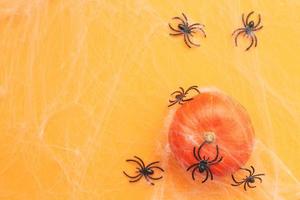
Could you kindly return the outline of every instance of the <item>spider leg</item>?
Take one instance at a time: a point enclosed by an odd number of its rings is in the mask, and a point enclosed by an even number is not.
[[[136,178],[142,174],[135,175],[137,176],[132,176],[128,175],[124,170],[123,173],[123,174],[128,177],[130,178],[134,178],[132,179]]]
[[[189,101],[194,99],[192,98],[188,98],[190,99],[188,99],[183,100],[185,99],[181,100],[184,102]]]
[[[260,27],[253,29],[253,31],[257,31],[263,28],[263,26],[260,26]]]
[[[188,94],[188,92],[191,90],[191,88],[195,87],[195,86],[192,86],[188,88],[184,93],[185,95]],[[197,86],[196,87],[197,87]]]
[[[157,161],[153,162],[147,165],[146,168],[148,168],[153,165],[159,163],[161,161]]]
[[[253,36],[251,34],[250,39],[251,37],[251,42],[249,46],[247,47],[245,51],[247,51],[253,46],[254,40]]]
[[[246,24],[248,24],[249,17],[255,12],[253,11],[249,13],[246,18]]]
[[[140,180],[140,179],[144,176],[140,174],[140,178],[139,176],[136,180],[131,180],[128,182],[136,182]]]
[[[253,175],[255,173],[255,169],[251,164],[250,169],[251,167],[252,171],[251,175]]]
[[[191,40],[189,36],[190,35],[186,35],[186,37],[189,43],[195,46],[200,46],[200,44],[196,44],[193,42]]]
[[[203,160],[207,160],[206,161],[210,158],[209,157],[203,156]]]
[[[204,37],[206,37],[206,35],[205,31],[201,28],[198,29],[203,33]]]
[[[147,177],[153,180],[158,180],[162,178],[163,178],[163,176],[157,177],[158,178],[149,176]]]
[[[196,147],[194,147],[193,150],[193,154],[196,160],[200,161],[202,159],[198,157],[196,153]]]
[[[188,167],[186,171],[188,171],[192,168],[198,165],[198,163],[194,164]]]
[[[206,182],[209,176],[208,170],[205,170],[206,174],[206,176],[204,180],[203,179],[202,183]]]
[[[185,22],[182,18],[178,17],[174,17],[171,19],[178,20],[180,20],[184,25]]]
[[[246,184],[249,182],[245,181],[244,184],[244,190],[247,191]]]
[[[244,26],[246,27],[246,23],[244,17],[244,12],[242,15],[242,21]]]
[[[245,30],[241,31],[236,35],[235,40],[235,45],[238,46],[237,41],[239,35],[244,32],[244,31]]]
[[[178,88],[182,91],[182,95],[183,94],[185,93],[183,88],[181,87]]]
[[[197,26],[200,26],[205,27],[205,25],[203,24],[197,23],[195,23],[191,25],[188,27],[190,28]]]
[[[219,149],[217,144],[216,147],[216,155],[214,159],[208,162],[211,163],[215,162],[218,158],[219,154]]]
[[[211,180],[213,180],[213,175],[210,169],[208,169],[209,174],[210,172]]]
[[[169,104],[170,103],[176,102],[176,100],[169,100]]]
[[[170,105],[167,106],[170,107],[177,103],[179,101],[175,101],[175,102],[170,104]]]
[[[202,28],[198,27],[193,27],[189,29],[192,30],[190,31],[197,29],[203,33],[204,37],[206,37],[206,33],[205,32]],[[194,31],[193,33],[195,33]]]
[[[231,184],[231,186],[239,186],[244,183],[239,183],[241,184]]]
[[[182,105],[183,105],[182,101],[179,101],[179,104]]]
[[[158,169],[162,171],[163,173],[164,171],[161,167],[155,166],[151,166],[153,167],[149,167],[149,169]]]
[[[262,179],[259,177],[252,177],[260,180],[260,183],[262,183]]]
[[[246,182],[247,186],[251,188],[255,188],[257,186],[251,186],[249,182]]]
[[[168,24],[170,29],[176,32],[181,32],[181,31],[176,29],[172,27],[170,23]]]
[[[264,176],[266,174],[255,174],[257,175],[253,175],[253,177],[260,176]]]
[[[245,171],[248,171],[249,172],[249,176],[252,176],[252,173],[249,169],[245,168],[239,168]]]
[[[188,20],[185,14],[183,12],[182,14],[183,16],[187,23]]]
[[[256,48],[257,45],[257,38],[255,34],[253,34],[254,38],[254,42]]]
[[[219,163],[223,160],[223,156],[222,158],[221,156],[219,160],[212,163],[210,160],[209,164],[211,165],[214,165]]]
[[[222,157],[214,164],[219,163],[223,160],[223,157]]]
[[[239,28],[235,30],[232,34],[232,36],[237,32],[241,31],[241,30],[245,31],[245,28]]]
[[[261,22],[261,17],[259,13],[258,16],[258,21],[256,25],[253,27],[255,28],[259,26]]]
[[[186,90],[185,94],[186,94],[191,90],[195,90],[199,93],[201,92],[196,88],[199,86],[192,86]]]
[[[171,19],[176,20],[180,20],[184,26],[185,25],[188,23],[179,17],[174,17]]]
[[[139,160],[142,164],[143,167],[141,168],[145,168],[145,165],[142,159],[137,156],[134,156],[135,158]]]
[[[143,168],[142,164],[136,160],[130,159],[125,160],[128,162],[134,162],[138,164],[141,168]]]
[[[154,183],[149,180],[148,177],[149,176],[144,175],[144,176],[147,181],[148,182],[152,185],[154,185]]]
[[[200,152],[202,148],[206,143],[206,141],[204,141],[200,146],[198,149],[198,157],[202,160],[200,153]]]
[[[245,182],[243,181],[237,181],[233,175],[231,175],[232,178],[234,182],[238,184],[238,185],[235,186],[237,186],[243,183]],[[232,185],[233,185],[233,184],[232,183]]]
[[[187,28],[191,31],[190,32],[195,33],[197,32],[193,31],[191,30],[200,29],[202,27],[191,25]]]
[[[197,89],[199,87],[196,85],[194,85],[190,87],[189,86],[188,90],[195,88]]]
[[[183,35],[183,33],[169,33],[169,35],[174,36]]]
[[[188,43],[186,37],[187,37],[185,33],[184,36],[184,41],[189,48],[191,48],[191,47]]]
[[[192,172],[192,179],[195,180],[195,172],[198,168],[199,167],[195,167]]]
[[[231,184],[231,186],[239,186],[245,182],[238,184]]]

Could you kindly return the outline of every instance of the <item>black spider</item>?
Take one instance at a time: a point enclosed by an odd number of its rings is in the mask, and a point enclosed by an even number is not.
[[[204,37],[206,37],[206,35],[203,29],[204,25],[199,23],[196,23],[189,25],[188,20],[185,14],[183,12],[182,14],[184,19],[183,19],[179,17],[174,17],[171,19],[176,20],[180,20],[178,21],[182,22],[177,25],[177,29],[172,27],[170,23],[169,24],[170,29],[176,33],[170,33],[170,35],[174,36],[183,35],[184,37],[184,41],[189,48],[191,48],[191,45],[198,46],[200,46],[200,44],[195,44],[195,43],[191,41],[190,36],[193,37],[193,33],[197,33],[194,31],[198,30],[204,34]]]
[[[149,164],[146,167],[142,159],[136,156],[133,157],[136,159],[128,159],[125,161],[129,162],[133,162],[137,163],[139,167],[135,168],[137,169],[136,173],[138,174],[134,176],[132,176],[128,175],[125,171],[123,171],[124,175],[133,180],[128,181],[130,182],[135,182],[139,181],[142,177],[146,177],[144,178],[152,185],[154,185],[155,184],[151,182],[150,179],[153,180],[158,180],[162,178],[163,176],[158,177],[156,178],[151,176],[154,174],[154,170],[152,169],[158,169],[164,172],[164,170],[160,167],[154,165],[160,162],[159,161],[153,162]]]
[[[215,157],[213,160],[209,160],[209,157],[206,158],[205,156],[201,157],[200,153],[201,149],[207,142],[206,141],[202,143],[196,153],[196,147],[194,147],[193,152],[195,158],[198,162],[188,167],[187,170],[188,171],[193,168],[192,173],[192,179],[195,180],[195,173],[197,169],[200,173],[206,172],[206,176],[202,183],[206,182],[210,175],[211,180],[213,180],[213,175],[210,169],[211,166],[219,163],[222,161],[223,157],[220,157],[219,159],[219,154],[218,145],[216,145],[216,152],[217,152]]]
[[[250,169],[242,168],[241,169],[246,171],[249,172],[249,176],[245,176],[247,177],[241,180],[243,181],[237,181],[232,174],[232,178],[235,183],[230,185],[234,186],[238,186],[242,184],[244,184],[244,188],[245,192],[247,190],[246,186],[248,186],[250,188],[254,188],[257,186],[253,186],[249,185],[255,183],[255,179],[261,180],[260,181],[262,184],[262,179],[258,176],[263,176],[266,174],[254,174],[255,172],[255,170],[253,166],[251,166],[252,172]]]
[[[259,30],[263,28],[263,26],[259,26],[261,21],[261,17],[259,13],[258,16],[258,21],[255,25],[254,21],[249,21],[250,16],[255,12],[253,11],[247,15],[246,20],[244,18],[244,14],[242,14],[242,21],[244,26],[243,28],[239,28],[235,30],[232,34],[233,35],[235,35],[236,33],[235,40],[235,45],[238,46],[237,41],[239,35],[243,33],[244,35],[245,36],[246,36],[251,38],[251,42],[250,44],[246,49],[247,52],[253,45],[253,42],[255,47],[257,46],[257,38],[254,32]]]
[[[178,104],[183,105],[183,102],[189,101],[193,99],[194,98],[191,98],[185,99],[186,96],[190,90],[194,90],[198,92],[199,93],[201,92],[196,88],[199,86],[193,86],[189,87],[186,91],[181,87],[178,88],[181,89],[176,91],[172,93],[171,92],[171,96],[175,94],[175,99],[173,100],[169,100],[170,105],[167,106],[169,107],[177,103],[180,103]]]

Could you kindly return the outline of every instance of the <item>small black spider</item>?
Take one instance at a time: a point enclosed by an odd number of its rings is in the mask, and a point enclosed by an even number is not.
[[[204,34],[204,37],[206,37],[206,35],[203,29],[204,25],[199,23],[196,23],[189,25],[188,20],[185,14],[183,12],[182,14],[184,18],[185,19],[183,19],[179,17],[174,17],[171,19],[176,20],[180,20],[178,21],[182,22],[177,25],[177,29],[172,27],[170,23],[169,24],[170,29],[176,33],[170,33],[170,35],[174,36],[183,35],[185,44],[190,48],[191,48],[191,45],[197,46],[201,46],[199,44],[195,44],[195,43],[191,41],[190,37],[193,37],[193,33],[196,33],[195,30],[198,30]]]
[[[251,38],[251,42],[249,46],[246,49],[247,52],[253,45],[253,42],[255,47],[257,46],[257,38],[254,32],[259,30],[263,28],[263,26],[259,26],[261,21],[261,17],[259,13],[258,16],[258,21],[255,25],[254,21],[249,21],[250,16],[255,12],[253,11],[247,15],[246,20],[244,18],[244,14],[242,14],[242,21],[244,26],[243,28],[239,28],[235,30],[232,34],[233,35],[235,35],[236,33],[235,40],[235,45],[238,46],[237,41],[239,35],[243,33],[245,37],[246,36]]]
[[[244,190],[247,191],[246,185],[247,186],[250,188],[255,188],[256,186],[249,185],[255,183],[255,179],[261,180],[260,181],[260,183],[262,183],[262,179],[258,176],[263,176],[266,174],[254,174],[255,172],[255,170],[253,166],[251,166],[252,172],[250,169],[242,168],[241,169],[246,171],[249,172],[249,176],[245,176],[247,177],[241,180],[243,181],[237,181],[232,174],[232,178],[235,183],[230,185],[234,186],[238,186],[242,184],[244,184]]]
[[[172,93],[171,92],[171,96],[175,94],[175,99],[173,100],[169,100],[170,105],[167,106],[169,107],[177,103],[180,103],[178,104],[183,105],[183,102],[189,101],[193,99],[194,98],[191,98],[185,99],[186,96],[190,90],[194,90],[198,92],[199,93],[201,92],[196,88],[199,86],[193,86],[189,87],[186,91],[181,87],[178,88],[181,89],[176,91]]]
[[[206,141],[201,144],[196,153],[196,147],[194,147],[193,152],[195,158],[198,162],[188,167],[187,170],[188,171],[193,168],[192,173],[192,179],[195,180],[195,173],[197,169],[200,173],[206,172],[206,176],[202,183],[206,182],[210,175],[211,180],[213,180],[213,175],[210,169],[211,166],[219,163],[222,161],[223,157],[220,157],[219,159],[219,152],[218,145],[216,145],[216,155],[214,159],[213,160],[209,160],[209,156],[207,159],[205,156],[201,157],[200,153],[201,149],[207,142]]]
[[[132,159],[128,159],[125,161],[129,162],[133,162],[137,163],[139,167],[135,168],[137,169],[136,173],[138,174],[134,176],[132,176],[128,175],[125,171],[123,171],[124,175],[133,180],[128,181],[130,182],[135,182],[139,181],[142,177],[146,177],[144,178],[152,185],[154,185],[155,184],[151,182],[150,179],[153,180],[158,180],[162,178],[164,176],[156,177],[152,177],[153,173],[154,175],[154,170],[152,169],[158,169],[164,172],[164,170],[160,167],[154,165],[160,162],[159,161],[153,162],[149,164],[146,167],[142,159],[136,156],[133,157],[137,160]]]

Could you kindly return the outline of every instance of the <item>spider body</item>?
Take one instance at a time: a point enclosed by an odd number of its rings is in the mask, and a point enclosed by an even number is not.
[[[154,169],[157,169],[163,172],[165,171],[161,168],[161,167],[154,165],[159,163],[159,161],[155,161],[147,165],[146,166],[142,159],[136,156],[133,157],[136,159],[128,159],[125,161],[129,162],[133,162],[137,164],[138,165],[136,173],[138,173],[137,174],[133,176],[129,175],[124,171],[123,170],[124,175],[128,177],[130,179],[129,182],[136,182],[140,180],[143,176],[151,185],[154,185],[154,183],[150,181],[153,180],[158,180],[162,178],[164,176],[157,177],[153,177],[154,173],[155,173]]]
[[[206,37],[206,35],[203,29],[204,25],[200,24],[201,23],[196,23],[189,25],[188,20],[185,14],[183,13],[182,12],[183,18],[178,17],[174,17],[171,19],[175,20],[179,20],[180,22],[177,26],[177,28],[172,27],[170,23],[169,26],[169,28],[175,33],[170,33],[171,36],[176,36],[183,35],[185,44],[190,48],[191,48],[191,45],[197,46],[201,46],[200,45],[193,42],[190,37],[193,37],[193,34],[195,34],[197,30],[203,33],[204,37]]]
[[[253,32],[254,28],[254,22],[252,21],[250,21],[249,24],[248,23],[245,28],[245,32],[248,36],[249,35]]]
[[[250,188],[254,188],[257,186],[253,185],[250,184],[254,184],[256,181],[256,179],[260,181],[261,184],[262,182],[262,178],[261,180],[260,176],[264,176],[266,174],[255,174],[255,169],[252,165],[251,167],[251,170],[246,168],[240,168],[243,170],[249,172],[249,176],[247,176],[243,179],[241,181],[237,181],[233,175],[232,174],[232,178],[234,182],[234,183],[230,185],[235,186],[239,186],[243,184],[244,184],[244,190],[247,191],[247,185]]]
[[[145,176],[153,175],[154,173],[155,172],[151,169],[147,168],[142,168],[144,169],[140,169],[139,172]]]
[[[198,167],[200,173],[202,173],[206,170],[207,170],[209,166],[208,167],[208,162],[205,160],[203,160],[199,162]]]
[[[186,100],[186,97],[189,92],[189,91],[193,90],[199,93],[201,92],[197,89],[197,86],[192,86],[190,87],[185,91],[182,87],[179,87],[180,90],[174,91],[176,92],[171,93],[171,97],[173,95],[175,95],[175,99],[173,100],[170,99],[169,101],[170,105],[169,103],[168,107],[172,106],[177,103],[181,105],[183,105],[184,102],[192,100],[194,98],[187,98]]]
[[[235,30],[232,34],[234,36],[235,34],[235,45],[238,46],[238,37],[242,34],[251,40],[250,44],[246,49],[247,52],[254,44],[255,48],[257,45],[257,38],[255,34],[255,32],[263,28],[263,26],[260,26],[261,21],[261,17],[259,13],[258,17],[258,21],[255,25],[255,22],[251,20],[249,21],[250,16],[255,12],[253,11],[247,15],[246,19],[244,19],[244,14],[242,14],[242,16],[243,28],[239,28]]]
[[[179,102],[183,100],[186,96],[187,95],[183,93],[181,94],[177,94],[175,97],[175,99]]]
[[[190,30],[188,26],[189,25],[183,24],[179,24],[178,27],[179,30],[183,33],[187,34],[191,34],[192,32],[191,28]]]
[[[248,177],[247,176],[246,181],[250,183],[254,183],[255,181],[254,177],[250,176],[252,177]]]
[[[193,164],[187,168],[187,172],[188,171],[192,169],[192,179],[195,180],[195,174],[198,169],[198,171],[200,174],[205,173],[205,177],[203,181],[201,182],[203,183],[207,181],[209,177],[213,180],[213,175],[211,171],[210,167],[221,162],[223,160],[223,156],[219,158],[219,152],[218,145],[216,145],[216,155],[214,159],[213,160],[209,160],[209,156],[207,159],[205,156],[201,157],[201,150],[204,145],[208,143],[205,140],[200,146],[196,152],[196,147],[194,147],[193,151],[194,157],[197,161],[197,163]]]

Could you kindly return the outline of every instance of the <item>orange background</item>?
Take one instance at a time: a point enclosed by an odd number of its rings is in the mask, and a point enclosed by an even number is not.
[[[300,164],[299,160],[300,136],[300,96],[299,91],[300,55],[300,2],[296,0],[285,1],[225,0],[216,1],[142,0],[51,0],[1,0],[0,5],[0,106],[1,110],[0,131],[0,199],[169,199],[271,199],[300,199]],[[257,184],[257,189],[246,192],[241,188],[230,187],[230,177],[205,184],[191,182],[189,174],[180,168],[169,153],[166,138],[169,94],[181,86],[185,88],[195,84],[201,86],[215,86],[237,99],[249,112],[256,132],[256,146],[248,165],[253,164],[259,171],[267,174],[262,184]],[[183,39],[170,37],[167,24],[173,16],[178,16],[184,11],[191,21],[206,24],[207,39],[200,38],[202,47],[189,49],[183,44]],[[121,170],[130,170],[132,166],[124,161],[134,155],[141,156],[147,163],[159,159],[166,170],[163,180],[157,181],[154,187],[150,186],[143,180],[136,184],[129,184]],[[241,38],[240,48],[234,47],[231,31],[241,26],[241,14],[253,11],[262,15],[263,30],[257,32],[258,47],[245,53],[246,41]]]

